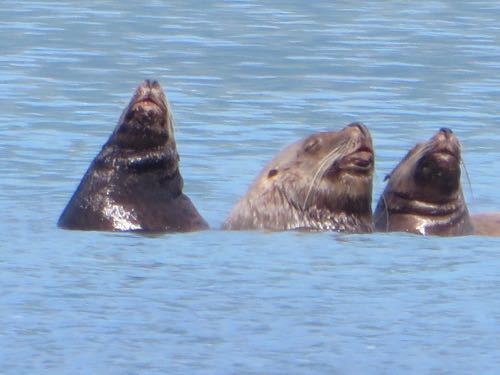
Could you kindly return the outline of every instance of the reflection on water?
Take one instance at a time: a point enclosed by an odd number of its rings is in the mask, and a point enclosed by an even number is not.
[[[118,1],[75,3],[68,2],[4,1],[0,13],[1,48],[0,200],[3,242],[0,258],[3,364],[5,374],[114,372],[183,373],[349,373],[383,372],[398,373],[494,373],[498,366],[497,241],[487,238],[436,239],[397,234],[338,237],[331,234],[218,232],[146,237],[127,234],[60,231],[54,224],[89,164],[108,137],[136,85],[145,78],[157,78],[167,90],[177,123],[176,134],[186,192],[215,229],[263,166],[280,148],[314,131],[337,129],[354,120],[362,121],[371,129],[377,157],[374,202],[383,188],[383,178],[414,143],[427,139],[440,127],[452,128],[461,141],[470,183],[463,183],[471,212],[500,209],[496,189],[499,136],[499,5],[491,0],[463,3],[439,1],[377,3],[273,1],[262,3],[246,0],[228,2],[156,1],[126,4]]]

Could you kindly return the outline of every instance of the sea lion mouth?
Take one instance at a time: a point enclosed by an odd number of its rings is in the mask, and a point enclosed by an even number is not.
[[[136,99],[130,106],[125,118],[126,122],[134,121],[145,127],[151,127],[155,124],[159,124],[162,128],[165,124],[167,113],[167,109],[160,99],[156,97],[155,92],[147,92]]]
[[[350,173],[360,173],[365,174],[371,171],[373,167],[373,150],[369,147],[367,145],[363,145],[353,152],[345,157],[342,161],[342,169],[347,171]]]
[[[460,162],[460,157],[454,149],[447,147],[439,148],[432,151],[424,158],[421,165],[426,168],[432,169],[436,175],[436,177],[443,175],[447,175],[454,171],[458,166]]]
[[[460,146],[456,138],[451,130],[447,128],[441,128],[437,133],[431,140],[431,146],[427,152],[427,159],[433,159],[439,166],[445,167],[459,164],[460,160]]]
[[[142,110],[146,112],[150,112],[150,111],[163,113],[163,108],[162,104],[151,95],[149,95],[135,101],[135,102],[132,106],[132,111],[135,111]]]

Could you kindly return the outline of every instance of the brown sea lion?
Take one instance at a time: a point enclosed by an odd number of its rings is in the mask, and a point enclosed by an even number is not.
[[[342,232],[362,233],[373,232],[371,207],[372,183],[374,160],[372,140],[368,130],[362,123],[352,123],[340,131],[323,132],[314,134],[285,148],[264,168],[246,194],[235,206],[223,224],[223,228],[234,230],[263,229],[276,231],[293,229],[310,230],[326,230]]]
[[[500,236],[500,212],[490,212],[486,213],[476,214],[471,215],[471,218],[474,229],[474,234],[481,235],[496,236]]]
[[[460,177],[461,148],[457,138],[449,128],[442,128],[428,141],[417,145],[412,149],[408,153],[390,174],[386,177],[387,185],[380,198],[374,214],[374,223],[377,231],[400,231],[426,235],[437,235],[448,236],[473,234],[473,228],[461,188]]]
[[[179,170],[179,158],[174,137],[173,119],[167,99],[158,82],[146,80],[138,87],[129,104],[123,112],[115,129],[90,166],[60,217],[58,223],[60,227],[67,229],[120,231],[146,231],[157,232],[190,231],[206,229],[208,225],[198,212],[188,197],[182,193],[183,180]]]

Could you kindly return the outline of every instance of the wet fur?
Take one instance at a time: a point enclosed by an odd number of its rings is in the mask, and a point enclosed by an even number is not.
[[[326,230],[364,233],[372,231],[371,202],[373,163],[373,154],[369,171],[365,177],[351,176],[343,170],[342,160],[362,145],[372,149],[371,138],[367,129],[362,124],[353,124],[338,132],[318,133],[287,147],[268,164],[254,182],[247,193],[235,206],[224,223],[222,228],[235,230],[252,229],[281,230],[297,229],[304,230]],[[355,128],[361,126],[365,134]]]

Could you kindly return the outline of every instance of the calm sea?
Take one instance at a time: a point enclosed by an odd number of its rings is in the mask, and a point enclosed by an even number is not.
[[[204,1],[184,0],[137,2],[109,1],[0,1],[0,213],[0,370],[2,374],[498,374],[500,370],[500,239],[473,236],[462,238],[428,238],[402,234],[340,235],[329,233],[224,232],[216,229],[265,163],[284,146],[313,132],[340,128],[357,119],[370,127],[376,148],[375,203],[383,187],[383,178],[414,143],[428,139],[440,127],[451,127],[462,142],[466,171],[463,183],[470,211],[500,210],[498,167],[500,160],[500,4],[496,1],[293,1],[276,0]],[[62,231],[55,226],[58,217],[93,158],[107,139],[136,86],[145,78],[158,79],[166,90],[174,112],[185,190],[214,230],[204,232],[150,237],[132,234]]]

